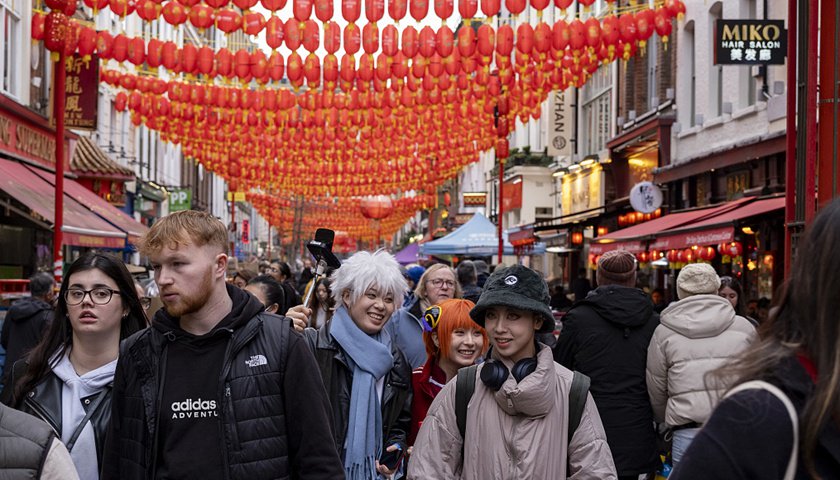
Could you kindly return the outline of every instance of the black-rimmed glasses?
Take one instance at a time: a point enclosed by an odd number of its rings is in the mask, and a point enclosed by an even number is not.
[[[114,293],[120,294],[120,291],[105,287],[98,287],[90,290],[86,290],[75,288],[69,288],[65,293],[64,297],[67,305],[74,306],[82,303],[86,295],[90,296],[92,302],[97,305],[104,305],[110,302]]]

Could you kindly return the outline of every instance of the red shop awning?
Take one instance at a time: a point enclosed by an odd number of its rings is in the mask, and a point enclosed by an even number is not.
[[[661,250],[686,248],[696,245],[709,245],[733,241],[735,233],[735,222],[784,208],[785,204],[785,197],[775,197],[747,202],[742,202],[737,208],[726,211],[714,216],[703,220],[666,231],[660,233],[650,247]]]
[[[12,198],[28,207],[50,224],[54,224],[54,186],[18,162],[0,159],[0,190],[4,191]],[[63,228],[65,244],[86,247],[125,249],[126,234],[120,231],[71,198],[67,196],[64,200]]]
[[[65,178],[64,183],[64,190],[66,195],[74,199],[90,210],[104,219],[108,222],[127,234],[129,243],[136,244],[139,239],[148,229],[147,227],[138,222],[128,215],[77,182],[69,178]],[[54,185],[54,175],[39,169],[31,168],[32,171],[52,185]]]
[[[639,224],[609,233],[605,236],[596,238],[590,246],[590,252],[597,254],[612,250],[620,249],[636,253],[646,250],[644,241],[658,235],[659,233],[702,221],[713,216],[735,209],[749,199],[740,199],[734,201],[721,204],[713,207],[673,213]],[[650,248],[655,248],[652,244]]]

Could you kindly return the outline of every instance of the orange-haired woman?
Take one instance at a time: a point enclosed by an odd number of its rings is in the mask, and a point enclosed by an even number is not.
[[[413,444],[420,427],[433,400],[447,382],[455,376],[460,368],[475,364],[487,351],[489,344],[486,331],[472,320],[468,312],[475,306],[472,301],[461,299],[450,299],[426,309],[423,320],[423,337],[428,358],[424,366],[414,370],[412,377],[413,396],[412,403],[412,421],[409,439],[409,445]]]

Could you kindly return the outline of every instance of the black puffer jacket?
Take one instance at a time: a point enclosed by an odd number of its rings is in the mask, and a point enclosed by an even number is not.
[[[329,334],[330,322],[317,330],[308,327],[305,332],[305,336],[316,357],[332,406],[334,426],[335,444],[343,459],[345,440],[349,423],[349,416],[352,385],[352,371],[348,365],[346,354],[335,339]],[[407,436],[411,426],[411,381],[412,369],[406,358],[396,345],[392,343],[392,352],[394,359],[394,366],[385,376],[382,404],[383,446],[387,447],[395,443],[401,444],[404,452],[407,446]]]
[[[41,340],[54,315],[54,310],[50,304],[39,298],[28,297],[15,302],[7,312],[0,337],[0,343],[6,351],[6,360],[4,372],[9,372],[13,364],[20,359]],[[8,375],[4,373],[4,380]]]
[[[314,360],[301,335],[293,331],[289,319],[262,312],[262,306],[257,300],[234,287],[228,287],[228,293],[234,301],[234,310],[241,308],[241,302],[254,303],[247,311],[252,313],[223,328],[231,335],[221,372],[206,372],[218,379],[222,401],[219,410],[226,479],[344,479],[343,468],[335,448],[329,441],[331,434],[328,401]],[[176,337],[161,327],[156,316],[154,326],[132,336],[123,343],[115,377],[111,427],[106,446],[102,480],[137,480],[154,478],[159,447],[157,436],[159,401],[164,381],[160,377],[166,370],[167,344]],[[256,369],[253,365],[253,358],[263,359]]]
[[[619,476],[639,475],[653,471],[657,463],[656,439],[653,427],[653,414],[647,391],[645,375],[648,345],[659,320],[647,295],[639,289],[610,285],[598,288],[573,306],[563,318],[563,328],[554,350],[555,360],[566,367],[586,374],[591,380],[591,392],[599,411]]]

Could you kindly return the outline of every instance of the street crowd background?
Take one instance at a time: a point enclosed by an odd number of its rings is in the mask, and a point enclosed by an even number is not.
[[[790,277],[766,312],[747,308],[737,278],[719,276],[710,264],[688,264],[677,276],[677,300],[665,306],[660,296],[637,289],[637,259],[623,250],[608,251],[598,259],[595,285],[572,284],[573,298],[525,265],[487,265],[483,260],[463,261],[454,269],[442,263],[401,267],[387,251],[358,252],[322,276],[311,258],[302,258],[299,273],[280,261],[255,262],[230,272],[225,225],[207,213],[181,211],[159,220],[141,240],[139,250],[154,271],[152,284],[139,286],[120,260],[106,253],[86,252],[70,266],[57,293],[50,274],[37,274],[30,279],[31,294],[9,308],[1,333],[6,353],[0,419],[0,458],[4,478],[118,479],[235,478],[558,479],[840,478],[840,356],[838,259],[832,250],[840,239],[840,201],[823,209],[810,229]]]

